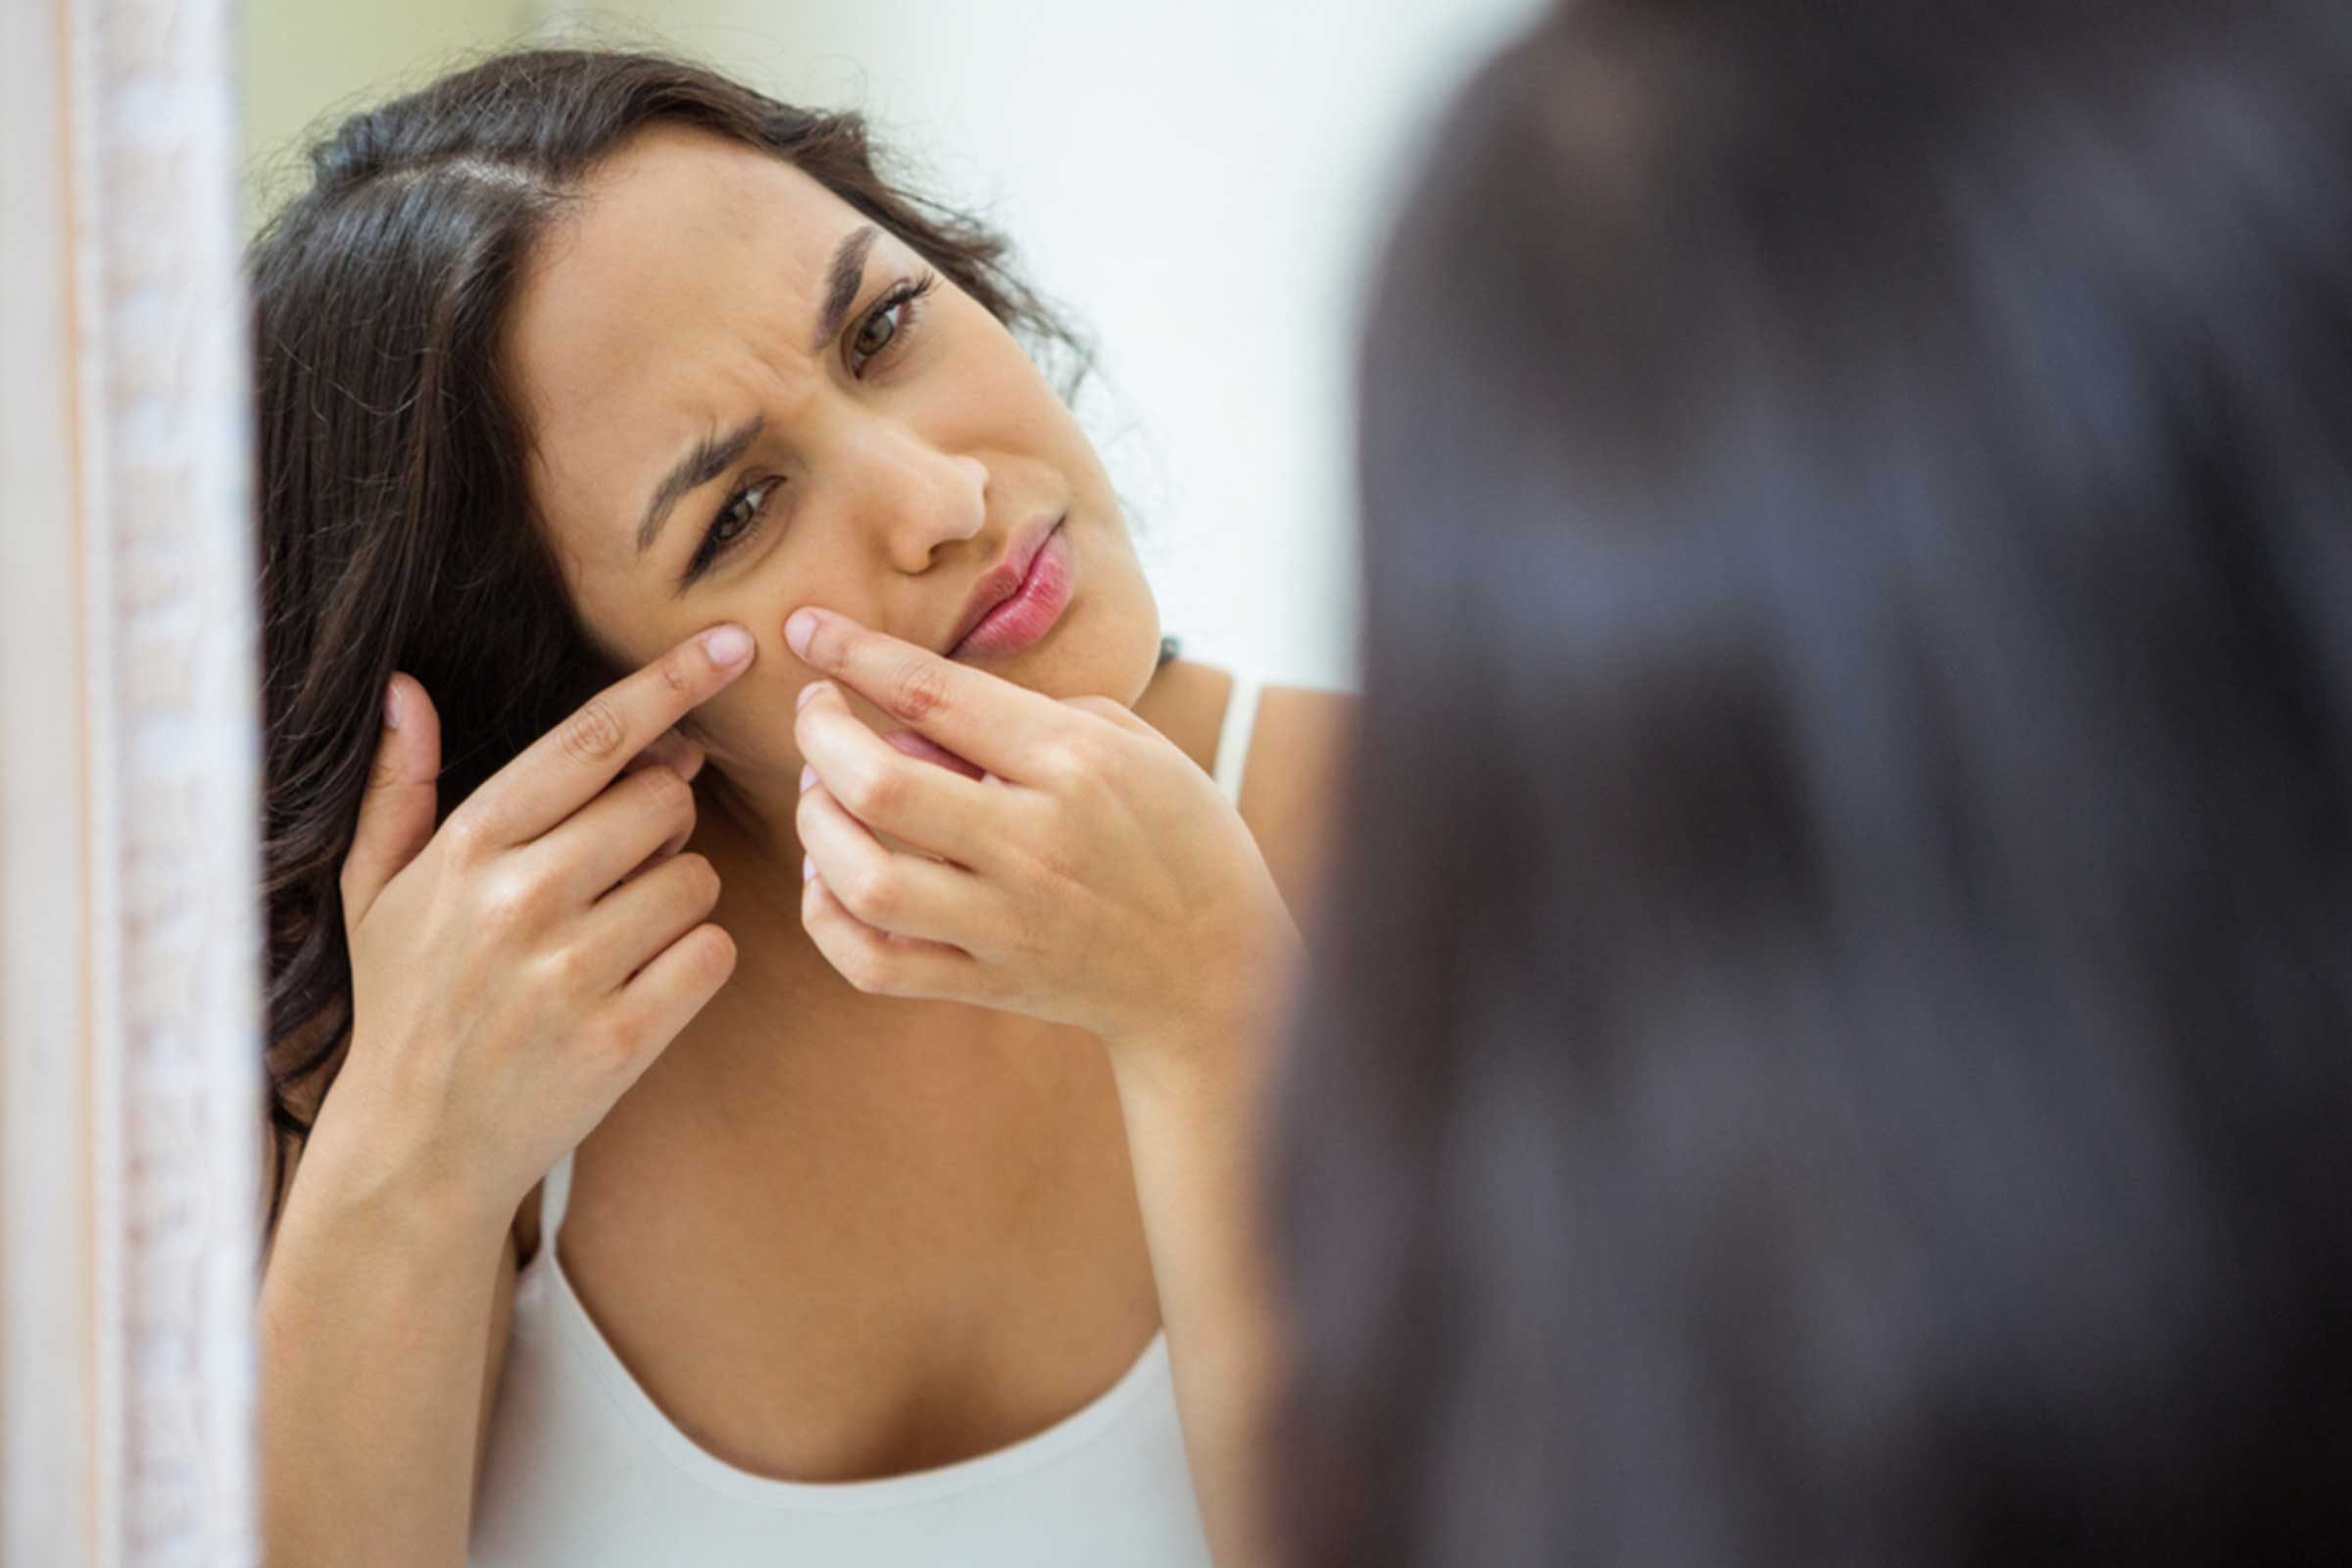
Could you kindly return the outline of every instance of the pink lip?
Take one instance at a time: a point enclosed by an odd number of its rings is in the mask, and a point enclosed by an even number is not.
[[[1029,525],[1014,536],[998,562],[978,579],[946,648],[950,656],[989,612],[1018,592],[1047,537],[1064,520],[1058,517],[1050,523]]]
[[[1057,521],[1032,556],[1026,571],[1011,595],[990,609],[949,652],[948,657],[956,659],[982,659],[1006,653],[1038,641],[1057,620],[1072,595],[1074,563],[1061,523]]]

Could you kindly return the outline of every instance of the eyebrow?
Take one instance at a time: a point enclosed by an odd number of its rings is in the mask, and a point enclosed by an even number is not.
[[[655,488],[637,531],[636,550],[640,557],[650,548],[679,499],[724,473],[764,429],[764,416],[755,415],[723,435],[708,433],[667,471]],[[809,352],[816,355],[838,332],[862,281],[866,254],[881,233],[877,226],[867,222],[850,233],[838,244],[827,269],[827,288],[810,341]]]
[[[839,330],[861,282],[866,254],[881,232],[875,224],[866,223],[846,236],[837,247],[829,267],[829,287],[809,343],[809,353],[819,353]]]
[[[640,557],[649,549],[678,499],[724,473],[764,428],[764,415],[755,415],[724,435],[706,434],[663,477],[657,487],[638,529],[636,547]]]

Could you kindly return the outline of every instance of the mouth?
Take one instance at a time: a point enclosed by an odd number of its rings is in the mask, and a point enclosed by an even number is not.
[[[980,580],[945,655],[952,659],[980,659],[1027,645],[1045,634],[1058,618],[1070,597],[1074,564],[1064,532],[1066,514],[1016,538],[1004,559]]]

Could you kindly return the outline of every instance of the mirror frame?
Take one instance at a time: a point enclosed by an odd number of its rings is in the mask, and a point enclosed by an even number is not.
[[[49,1568],[258,1561],[254,1341],[262,1121],[258,648],[231,11],[227,0],[8,0],[0,20],[0,1562]]]

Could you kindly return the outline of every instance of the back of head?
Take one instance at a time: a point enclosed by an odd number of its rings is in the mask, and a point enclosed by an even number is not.
[[[1275,1200],[1301,1337],[1277,1491],[1297,1563],[2225,1562],[2341,1559],[2352,1547],[2352,1217],[2339,1169],[2352,1082],[2352,12],[2314,0],[1592,0],[1560,10],[1480,73],[1445,119],[1380,267],[1360,366],[1365,693],[1343,840],[1282,1091]]]

